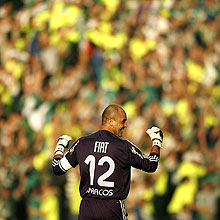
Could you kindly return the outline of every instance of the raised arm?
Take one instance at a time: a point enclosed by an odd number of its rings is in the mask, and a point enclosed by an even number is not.
[[[52,162],[52,166],[54,174],[58,175],[62,175],[62,174],[66,173],[67,170],[71,168],[71,165],[64,155],[65,147],[66,149],[69,145],[69,143],[72,139],[72,137],[67,135],[61,135],[58,140],[56,145]]]
[[[163,135],[162,131],[159,128],[155,127],[151,127],[153,128],[147,130],[146,132],[150,137],[152,141],[152,148],[150,154],[148,155],[143,154],[140,149],[136,147],[136,146],[129,142],[129,152],[130,162],[131,166],[135,168],[140,169],[146,172],[155,172],[158,166],[159,159],[160,155],[160,148],[162,147]]]
[[[163,134],[160,128],[156,127],[152,127],[152,128],[147,130],[146,132],[150,137],[152,141],[152,147],[151,152],[154,153],[160,154],[160,148],[162,148],[163,136]]]

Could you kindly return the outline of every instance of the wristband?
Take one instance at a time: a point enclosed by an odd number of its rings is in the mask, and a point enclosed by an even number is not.
[[[162,146],[162,142],[158,139],[153,139],[152,142],[152,146],[159,146],[157,147],[164,148]]]

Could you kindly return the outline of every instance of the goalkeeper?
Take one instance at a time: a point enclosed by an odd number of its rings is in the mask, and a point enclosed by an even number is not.
[[[70,169],[79,165],[80,169],[81,180],[79,189],[82,199],[79,212],[79,220],[99,220],[103,219],[108,220],[123,220],[127,219],[127,213],[125,208],[124,201],[128,195],[130,187],[131,167],[137,168],[146,172],[155,172],[157,168],[160,154],[160,148],[162,147],[163,135],[161,130],[155,126],[145,132],[150,136],[152,143],[152,148],[149,156],[142,153],[139,148],[129,141],[121,138],[124,130],[127,126],[127,118],[126,113],[122,107],[118,105],[113,104],[106,107],[102,114],[102,124],[100,130],[90,135],[82,137],[75,141],[64,154],[65,148],[67,148],[72,138],[66,135],[63,135],[59,138],[55,149],[52,163],[53,171],[56,175],[60,175],[64,174]]]

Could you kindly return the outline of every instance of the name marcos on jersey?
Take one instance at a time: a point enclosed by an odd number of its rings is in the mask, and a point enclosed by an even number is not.
[[[113,196],[113,189],[107,190],[109,189],[98,189],[90,187],[89,188],[86,192],[86,193],[94,195],[106,197],[109,196],[107,197]]]

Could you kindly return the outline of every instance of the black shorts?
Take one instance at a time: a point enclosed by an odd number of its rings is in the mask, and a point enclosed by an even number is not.
[[[87,198],[83,198],[80,205],[79,216],[78,220],[127,220],[127,214],[124,203],[123,201],[115,199],[103,199]]]

